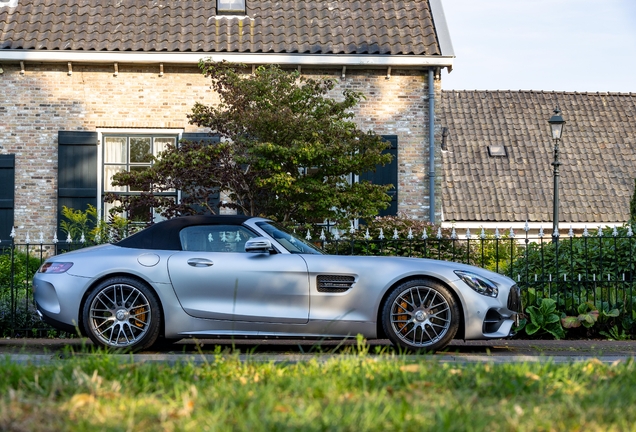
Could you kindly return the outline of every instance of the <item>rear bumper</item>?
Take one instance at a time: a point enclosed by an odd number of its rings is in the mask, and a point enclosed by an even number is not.
[[[36,302],[36,310],[41,320],[55,328],[65,332],[73,334],[77,334],[79,330],[78,327],[64,323],[53,318],[49,316],[44,312],[40,308]]]
[[[84,295],[88,279],[83,277],[73,276],[66,273],[62,274],[49,274],[37,273],[33,280],[33,294],[37,310],[43,320],[58,329],[65,331],[75,332],[75,328],[79,325],[80,304]]]

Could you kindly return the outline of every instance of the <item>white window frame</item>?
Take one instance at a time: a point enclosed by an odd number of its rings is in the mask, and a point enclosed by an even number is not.
[[[185,129],[142,128],[97,128],[98,140],[97,163],[97,179],[98,185],[97,208],[97,213],[100,218],[104,218],[103,210],[104,184],[103,178],[104,166],[103,156],[104,148],[103,144],[104,140],[104,136],[114,135],[125,136],[155,136],[160,135],[167,136],[171,135],[175,136],[177,146],[182,137]],[[158,215],[153,210],[153,221],[157,222]],[[177,190],[177,200],[181,200],[181,192]]]

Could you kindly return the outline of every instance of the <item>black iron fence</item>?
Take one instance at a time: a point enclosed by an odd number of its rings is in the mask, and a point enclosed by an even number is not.
[[[619,291],[626,293],[623,298],[631,305],[636,251],[636,242],[630,228],[625,227],[599,233],[562,237],[555,241],[550,237],[526,234],[519,236],[514,234],[469,236],[460,237],[456,235],[420,238],[401,238],[397,236],[382,239],[358,238],[323,239],[319,243],[322,248],[332,253],[366,255],[392,255],[447,260],[474,265],[508,276],[516,281],[526,293],[530,294],[529,300],[535,297],[552,297],[559,302],[566,296],[583,299],[586,293],[590,293],[590,301],[603,300],[614,301]]]
[[[18,243],[11,240],[0,240],[0,336],[19,336],[17,337],[56,335],[56,331],[41,321],[36,313],[33,301],[32,284],[33,276],[40,266],[48,257],[71,250],[82,248],[89,244],[82,242],[64,242],[44,243],[42,239],[32,242],[27,238],[24,243]]]
[[[521,289],[525,308],[540,304],[543,299],[553,299],[560,314],[586,325],[585,320],[604,321],[606,328],[636,329],[636,315],[634,286],[636,243],[630,226],[596,230],[563,236],[556,241],[540,233],[532,235],[527,231],[518,236],[511,230],[502,233],[498,231],[473,235],[468,231],[459,235],[453,230],[449,233],[425,231],[418,234],[412,232],[400,233],[396,231],[387,235],[380,231],[373,234],[352,230],[341,235],[337,231],[326,234],[307,232],[306,239],[316,244],[329,253],[344,255],[389,255],[455,261],[478,266],[508,276],[517,282]],[[41,240],[33,242],[0,241],[0,332],[2,336],[39,336],[56,333],[38,319],[33,303],[32,278],[42,262],[49,256],[88,245],[81,242],[59,242],[46,244]]]

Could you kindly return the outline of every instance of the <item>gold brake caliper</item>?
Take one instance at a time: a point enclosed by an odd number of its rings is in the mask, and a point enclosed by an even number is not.
[[[406,315],[398,315],[397,319],[401,321],[397,323],[399,330],[403,333],[407,332],[406,331],[406,321],[408,320],[408,316]],[[404,301],[403,300],[400,304],[400,305],[405,312],[408,304]]]
[[[133,313],[135,314],[136,318],[134,321],[134,325],[142,329],[147,322],[147,312],[145,307],[139,307],[141,308],[133,309]]]

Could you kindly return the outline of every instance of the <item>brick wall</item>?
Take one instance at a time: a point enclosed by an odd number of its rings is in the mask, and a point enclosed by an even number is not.
[[[118,65],[117,75],[113,65],[74,65],[70,75],[66,64],[26,64],[23,75],[18,64],[3,64],[0,76],[0,153],[16,154],[15,224],[23,231],[30,231],[32,239],[42,230],[46,239],[53,235],[56,224],[56,206],[57,134],[59,130],[94,131],[98,128],[161,128],[182,129],[186,132],[203,132],[187,122],[187,115],[196,101],[211,105],[218,100],[197,68],[165,65],[163,77],[159,73],[159,66]],[[303,69],[303,74],[315,76],[332,76],[340,81],[332,96],[339,97],[344,88],[363,92],[367,98],[357,109],[356,120],[364,130],[372,129],[379,134],[394,134],[398,136],[399,196],[399,211],[413,218],[428,219],[428,94],[426,73],[421,71],[393,70],[388,80],[385,70],[362,71],[350,70],[342,80],[341,70]],[[440,87],[436,80],[436,97],[439,101]]]

